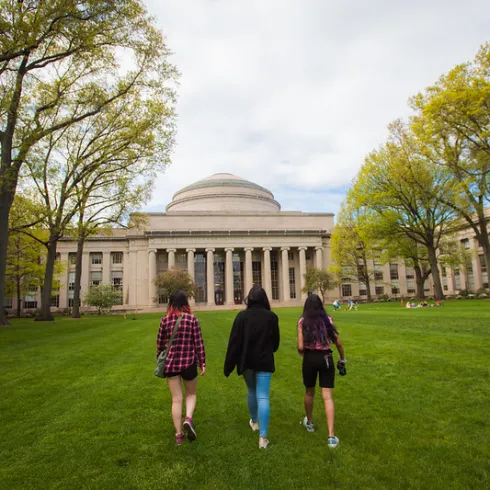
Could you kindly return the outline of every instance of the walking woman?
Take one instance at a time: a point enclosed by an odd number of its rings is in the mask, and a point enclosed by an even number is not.
[[[239,313],[236,317],[231,332],[224,367],[224,373],[227,378],[233,371],[236,365],[238,375],[243,375],[248,391],[248,407],[250,414],[249,424],[253,431],[259,430],[259,448],[267,448],[269,442],[267,438],[270,412],[269,394],[270,390],[271,375],[275,371],[274,354],[279,347],[280,335],[277,315],[271,311],[269,302],[265,289],[255,285],[250,291],[246,300],[247,308]]]
[[[177,320],[182,317],[167,355],[167,361],[165,367],[165,374],[172,399],[172,417],[176,432],[175,438],[176,444],[180,446],[185,438],[182,428],[186,431],[187,438],[191,441],[196,439],[196,432],[193,420],[193,415],[196,405],[197,378],[199,365],[201,376],[205,374],[206,369],[205,360],[205,351],[200,326],[197,319],[191,312],[185,292],[177,289],[170,297],[167,314],[162,318],[157,339],[157,356],[166,349]],[[183,397],[182,382],[184,386],[186,398],[185,405],[186,415],[183,425],[182,420]]]
[[[334,427],[334,404],[332,396],[332,391],[334,387],[335,367],[332,354],[331,343],[335,344],[340,355],[339,370],[344,368],[346,362],[343,347],[338,333],[333,324],[331,317],[327,316],[321,299],[317,294],[312,294],[305,300],[303,314],[298,323],[298,352],[303,356],[302,371],[305,390],[304,403],[306,414],[302,423],[308,432],[314,432],[314,425],[312,419],[314,398],[317,375],[319,375],[319,384],[321,388],[328,428],[328,447],[335,448],[339,443],[339,439],[335,436]]]

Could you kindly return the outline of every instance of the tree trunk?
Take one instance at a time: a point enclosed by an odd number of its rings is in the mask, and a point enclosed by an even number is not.
[[[442,287],[441,279],[439,273],[438,263],[435,248],[431,246],[427,246],[428,254],[428,258],[430,266],[434,284],[434,291],[436,300],[444,300],[444,295]]]
[[[21,285],[20,278],[18,278],[17,281],[16,285],[17,303],[17,318],[20,318],[21,314]]]
[[[415,264],[414,267],[416,282],[416,297],[420,299],[424,299],[425,298],[425,294],[424,287],[425,279],[420,266]]]
[[[80,236],[77,243],[76,262],[75,274],[74,289],[73,305],[72,314],[72,318],[80,318],[80,307],[81,303],[80,299],[81,287],[82,262],[83,256],[83,250],[85,238],[84,236]]]
[[[0,177],[2,180],[0,191],[0,325],[9,325],[8,319],[5,314],[4,303],[5,305],[5,284],[6,276],[7,254],[9,231],[9,215],[15,192],[10,189],[5,188],[14,185],[14,190],[17,180],[16,178],[15,184],[10,183],[5,172],[1,172]],[[5,178],[7,181],[3,181]]]
[[[36,319],[38,321],[53,321],[54,319],[50,307],[52,291],[54,268],[56,258],[57,242],[59,238],[58,234],[51,232],[48,244],[48,251],[47,255],[43,289],[42,294],[41,307]]]
[[[483,248],[483,253],[486,259],[487,277],[487,283],[490,276],[490,239],[487,231],[487,227],[485,221],[480,220],[480,224],[481,234],[479,234],[478,239],[479,245]]]

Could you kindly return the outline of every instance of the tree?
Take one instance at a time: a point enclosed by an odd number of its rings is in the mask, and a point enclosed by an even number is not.
[[[485,210],[490,200],[490,43],[486,42],[479,50],[473,62],[464,63],[456,66],[446,75],[441,76],[435,84],[411,99],[411,107],[417,112],[412,120],[412,128],[418,138],[424,141],[428,158],[453,178],[455,185],[455,193],[437,196],[471,226],[486,258],[486,263],[490,265],[490,243],[488,221],[488,215]]]
[[[57,243],[77,217],[75,225],[78,240],[74,305],[74,316],[78,318],[80,276],[84,240],[101,227],[111,224],[122,225],[131,210],[141,205],[149,198],[154,176],[166,168],[173,139],[172,113],[167,106],[168,101],[148,91],[145,96],[134,89],[100,113],[48,137],[37,145],[35,154],[26,160],[27,178],[32,181],[43,200],[47,211],[46,226],[49,230],[49,239],[45,242],[48,252],[42,304],[39,319],[52,320],[49,305],[52,272]]]
[[[352,202],[348,202],[343,205],[339,214],[339,218],[331,237],[331,255],[333,260],[333,264],[330,269],[337,277],[341,281],[348,278],[356,279],[366,286],[368,300],[371,300],[371,282],[374,278],[375,271],[371,265],[370,265],[375,256],[376,250],[376,242],[373,240],[372,229],[369,225],[369,220],[367,217],[368,210],[367,209]]]
[[[349,193],[351,199],[359,205],[363,205],[379,214],[388,222],[394,236],[406,237],[426,247],[434,285],[436,299],[443,299],[443,293],[438,266],[437,253],[442,237],[450,231],[454,224],[454,211],[441,200],[442,196],[449,196],[453,191],[453,179],[445,173],[433,166],[423,152],[424,145],[415,136],[401,121],[397,121],[390,126],[390,136],[388,142],[379,149],[368,155]]]
[[[166,100],[172,92],[164,81],[174,78],[175,70],[165,62],[168,52],[160,34],[147,14],[141,0],[54,0],[42,2],[32,0],[20,2],[1,2],[0,7],[0,137],[1,154],[0,171],[0,323],[4,323],[3,304],[9,215],[17,187],[21,168],[35,146],[45,138],[99,113],[116,100],[136,88],[144,92],[149,89],[158,91]],[[124,63],[126,70],[119,71],[119,63]]]
[[[334,288],[337,284],[336,280],[332,274],[322,269],[312,268],[308,268],[304,276],[305,280],[305,285],[302,291],[306,293],[317,290],[320,294],[324,302],[326,298],[326,293]]]
[[[113,288],[111,284],[100,284],[96,286],[91,286],[85,296],[84,301],[87,305],[94,306],[98,308],[98,314],[100,315],[103,310],[108,310],[118,303],[120,297],[120,293]]]
[[[196,287],[194,282],[188,271],[174,268],[167,271],[160,274],[158,276],[154,281],[157,287],[157,292],[158,294],[168,298],[173,292],[179,289],[184,291],[189,298],[195,298],[195,289]]]

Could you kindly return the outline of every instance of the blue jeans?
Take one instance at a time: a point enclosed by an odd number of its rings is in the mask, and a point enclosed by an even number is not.
[[[259,429],[260,437],[265,437],[267,436],[270,413],[270,405],[269,396],[271,377],[272,373],[266,372],[254,371],[248,369],[244,371],[243,376],[247,385],[248,395],[247,399],[250,416],[253,422],[259,422]]]

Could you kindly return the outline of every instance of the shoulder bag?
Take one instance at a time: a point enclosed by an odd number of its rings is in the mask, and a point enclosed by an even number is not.
[[[157,359],[157,363],[156,367],[154,371],[154,375],[161,378],[165,378],[165,369],[167,356],[175,336],[177,330],[180,323],[182,319],[182,315],[180,315],[175,324],[169,341],[166,349],[160,353]]]

